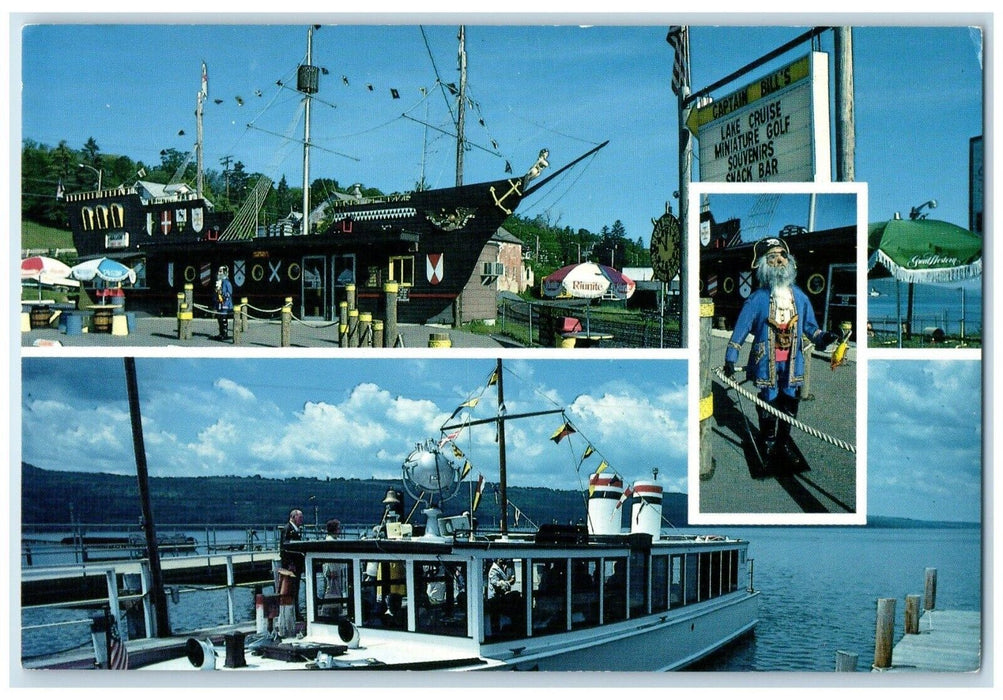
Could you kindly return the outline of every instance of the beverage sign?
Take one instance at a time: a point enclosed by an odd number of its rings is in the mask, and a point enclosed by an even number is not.
[[[812,53],[720,99],[693,110],[687,124],[699,140],[700,166],[700,182],[826,182],[830,180],[828,84],[828,55],[821,52]]]

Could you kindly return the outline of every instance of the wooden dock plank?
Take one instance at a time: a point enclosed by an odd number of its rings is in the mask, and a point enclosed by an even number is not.
[[[934,610],[925,612],[920,619],[919,634],[907,634],[894,646],[892,654],[892,667],[884,669],[874,669],[879,672],[937,671],[952,672],[977,672],[981,667],[981,613],[977,611],[962,611]]]

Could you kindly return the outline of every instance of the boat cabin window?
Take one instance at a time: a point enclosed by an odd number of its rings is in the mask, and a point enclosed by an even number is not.
[[[456,562],[418,561],[415,565],[414,577],[416,594],[416,631],[422,633],[437,634],[451,636],[466,636],[468,632],[467,625],[467,603],[465,564]]]
[[[397,282],[402,285],[413,286],[414,282],[414,256],[392,256],[389,261],[388,280]]]
[[[651,582],[651,609],[653,613],[660,612],[667,610],[669,605],[668,591],[669,589],[669,560],[668,556],[663,555],[661,556],[653,556],[651,560],[651,567],[652,571]]]
[[[699,573],[698,564],[698,555],[695,553],[685,554],[684,575],[684,604],[691,604],[697,602]]]
[[[607,623],[626,620],[627,565],[627,558],[609,558],[604,560],[603,607],[603,622]]]
[[[533,561],[532,592],[532,632],[533,636],[565,631],[568,629],[568,559],[542,559]]]
[[[600,614],[599,577],[600,565],[598,559],[572,559],[571,593],[571,625],[573,629],[597,626],[600,622]]]
[[[491,642],[526,637],[526,609],[524,587],[524,561],[502,558],[484,562],[483,579],[485,583],[483,592],[484,608],[484,637],[486,642]]]
[[[407,608],[408,602],[405,563],[402,559],[362,562],[362,626],[396,629],[407,629]]]
[[[648,587],[647,564],[648,559],[647,552],[642,550],[631,551],[630,558],[630,573],[629,577],[630,587],[629,604],[631,617],[637,617],[647,614]]]
[[[670,608],[679,607],[683,605],[684,597],[684,560],[683,555],[674,555],[671,557],[670,584]]]
[[[314,602],[315,618],[318,622],[335,623],[344,620],[354,620],[354,591],[352,583],[353,573],[351,560],[320,560],[314,562],[312,574],[314,578],[313,590],[315,594]]]

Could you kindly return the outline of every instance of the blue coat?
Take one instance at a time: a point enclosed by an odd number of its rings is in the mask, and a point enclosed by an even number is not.
[[[221,288],[219,293],[222,298],[221,300],[217,299],[217,311],[233,311],[233,301],[232,303],[233,290],[232,285],[229,279],[223,279],[221,283]]]
[[[779,386],[775,356],[774,338],[767,321],[772,316],[773,306],[769,289],[759,288],[750,295],[740,313],[726,351],[725,362],[737,363],[741,347],[749,333],[753,333],[753,343],[747,367],[747,375],[759,388],[771,388]],[[793,387],[803,385],[805,372],[804,335],[816,344],[824,333],[817,324],[814,312],[806,294],[796,286],[792,287],[796,313],[792,330],[793,341],[788,368],[787,385]]]

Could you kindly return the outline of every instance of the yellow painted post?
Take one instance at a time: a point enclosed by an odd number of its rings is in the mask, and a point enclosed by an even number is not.
[[[356,309],[356,284],[346,284],[345,289],[346,297],[349,311]]]
[[[433,348],[447,348],[451,347],[451,339],[449,333],[431,333],[429,337],[428,347]]]
[[[188,309],[191,310],[194,308],[194,302],[193,283],[186,283],[184,287],[184,301],[187,305]]]
[[[384,344],[384,321],[375,318],[372,325],[372,347],[377,348],[382,348]]]
[[[186,303],[182,302],[178,314],[178,336],[179,340],[191,340],[192,336],[192,324],[193,314],[189,307]]]
[[[351,307],[351,305],[348,312],[348,328],[347,333],[348,347],[358,347],[358,342],[357,337],[359,321],[359,310]]]
[[[291,330],[292,308],[292,297],[286,297],[281,312],[281,347],[289,347],[291,343]]]
[[[241,331],[246,333],[248,325],[248,311],[249,301],[247,297],[242,297],[240,303],[241,312],[240,319]]]
[[[388,343],[392,343],[397,335],[398,313],[398,296],[399,286],[397,282],[386,282],[383,287],[386,302],[385,323],[385,332],[384,337]]]
[[[347,347],[348,339],[348,305],[347,301],[341,301],[339,304],[339,347]]]
[[[367,347],[371,346],[371,340],[370,333],[372,322],[372,312],[361,312],[359,315],[359,332],[357,338],[358,347]]]
[[[714,311],[714,304],[712,300],[705,298],[700,299],[700,360],[699,364],[700,382],[699,427],[700,442],[699,457],[700,457],[699,478],[704,481],[713,477],[715,467],[711,446],[711,426],[710,419],[713,415],[713,384],[711,374],[711,334]]]
[[[245,329],[243,321],[246,299],[244,299],[235,307],[234,312],[233,334],[232,335],[234,345],[239,345],[242,339],[242,335]]]

